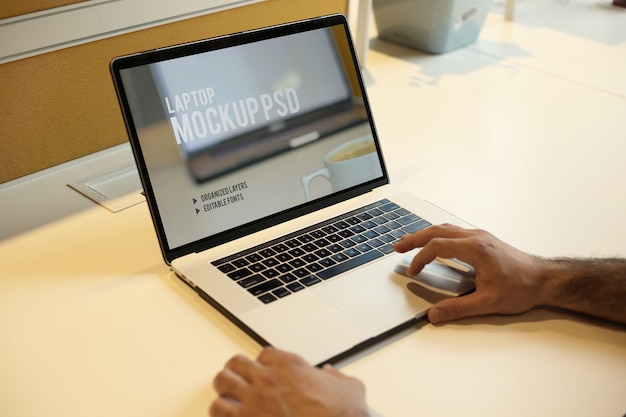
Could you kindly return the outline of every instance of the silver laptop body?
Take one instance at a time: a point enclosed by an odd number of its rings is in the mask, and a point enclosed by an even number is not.
[[[262,345],[271,345],[300,354],[313,364],[332,362],[415,322],[441,295],[426,290],[416,293],[406,287],[410,280],[393,272],[401,257],[390,249],[399,235],[443,222],[466,225],[450,214],[389,184],[387,172],[345,17],[332,15],[116,58],[110,66],[141,180],[165,262],[198,294]]]

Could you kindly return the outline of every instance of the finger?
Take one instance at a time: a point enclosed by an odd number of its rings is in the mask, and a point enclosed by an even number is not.
[[[228,369],[237,374],[247,381],[249,382],[252,381],[252,376],[255,369],[259,364],[247,357],[243,355],[234,355],[225,365],[225,369]]]
[[[239,406],[235,403],[227,398],[220,397],[211,404],[209,411],[209,416],[214,417],[234,417],[238,415],[239,410]]]
[[[418,274],[423,268],[427,264],[433,261],[437,258],[454,258],[467,263],[475,267],[476,261],[476,253],[471,238],[434,238],[427,243],[413,258],[407,272],[408,275],[413,276]]]
[[[267,365],[274,363],[279,360],[279,358],[284,352],[271,346],[267,346],[261,351],[257,357],[257,361],[262,364]]]
[[[394,250],[401,253],[425,246],[430,240],[437,238],[458,238],[467,236],[470,231],[450,224],[442,224],[429,227],[415,232],[411,234],[402,236],[400,241],[396,242],[394,245]]]
[[[229,368],[225,368],[216,375],[213,381],[214,388],[220,396],[234,399],[238,401],[241,399],[243,393],[248,387],[251,384],[240,375]]]
[[[442,300],[435,304],[429,309],[428,314],[429,321],[434,324],[452,321],[464,318],[479,316],[494,313],[492,303],[477,292],[471,294],[455,298],[450,298]]]

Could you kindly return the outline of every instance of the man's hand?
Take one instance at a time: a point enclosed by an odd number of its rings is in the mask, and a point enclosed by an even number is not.
[[[398,252],[404,253],[416,248],[422,248],[414,258],[407,272],[411,275],[417,275],[425,265],[433,261],[436,257],[445,258],[455,258],[473,266],[476,274],[476,291],[463,297],[445,299],[437,303],[429,310],[428,317],[431,322],[438,323],[468,317],[491,314],[515,314],[524,312],[544,302],[542,283],[542,263],[540,259],[520,251],[503,242],[487,232],[480,230],[469,230],[445,224],[428,228],[403,237],[393,248]]]
[[[365,389],[361,382],[345,375],[329,366],[320,369],[311,366],[298,356],[271,348],[265,348],[255,361],[240,355],[235,356],[226,363],[225,368],[214,378],[214,386],[219,396],[210,407],[209,414],[214,417],[369,417],[365,396]]]

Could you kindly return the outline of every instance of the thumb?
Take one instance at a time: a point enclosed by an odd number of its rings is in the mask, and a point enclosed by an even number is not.
[[[461,297],[449,298],[439,301],[430,308],[428,312],[428,318],[431,323],[436,324],[460,319],[470,317],[487,314],[489,313],[488,304],[479,296],[475,292]]]

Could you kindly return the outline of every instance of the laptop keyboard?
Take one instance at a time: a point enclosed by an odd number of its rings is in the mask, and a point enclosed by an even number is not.
[[[430,223],[393,202],[384,199],[363,207],[263,244],[212,262],[221,271],[262,302],[267,304],[322,282],[342,273],[389,254],[393,252],[393,244],[403,235],[428,227]]]

